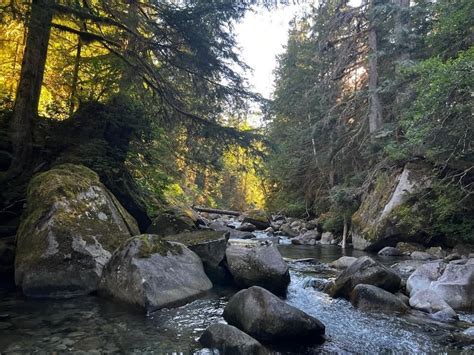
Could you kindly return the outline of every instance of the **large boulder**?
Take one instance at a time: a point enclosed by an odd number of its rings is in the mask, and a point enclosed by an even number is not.
[[[199,215],[190,207],[173,206],[166,209],[158,213],[157,217],[152,222],[148,228],[146,233],[165,236],[170,235],[197,230],[200,219]]]
[[[401,282],[400,276],[394,271],[389,269],[367,256],[359,258],[338,276],[333,284],[329,286],[326,290],[331,297],[341,297],[349,299],[352,291],[358,284],[367,284],[376,286],[393,293],[399,290]]]
[[[249,223],[253,225],[258,229],[260,230],[264,230],[269,227],[270,227],[270,221],[268,216],[264,211],[260,210],[249,210],[251,211],[246,211],[243,215],[243,217],[242,224]]]
[[[378,255],[381,256],[390,256],[388,257],[402,256],[403,254],[400,250],[394,247],[389,247],[387,246],[378,252]]]
[[[205,274],[201,260],[198,255],[179,243],[164,241],[160,236],[144,234],[131,239],[115,252],[104,269],[99,291],[100,293],[130,304],[143,308],[148,312],[163,308],[181,305],[197,297],[212,288],[212,283]]]
[[[164,237],[165,240],[177,242],[183,244],[199,256],[203,263],[204,269],[209,278],[214,282],[223,283],[228,279],[228,272],[223,265],[224,263],[226,248],[229,237],[229,233],[209,230],[202,230],[204,231],[199,231],[177,234]]]
[[[250,239],[255,238],[255,235],[251,232],[240,231],[230,227],[226,226],[226,224],[221,221],[214,221],[209,224],[209,229],[211,230],[229,233],[230,239]]]
[[[334,235],[330,232],[323,232],[321,236],[320,243],[320,244],[324,245],[328,245],[337,244],[337,241]]]
[[[299,234],[299,232],[291,227],[289,223],[283,223],[280,227],[279,229],[282,234],[283,232],[283,235],[286,235],[290,237],[297,237]]]
[[[135,220],[129,215],[115,198],[99,180],[97,174],[84,166],[65,164],[35,176],[29,183],[27,194],[27,208],[17,234],[17,245],[15,265],[15,280],[17,285],[22,287],[23,291],[27,296],[63,298],[87,294],[97,289],[104,265],[108,262],[114,250],[130,237],[139,233]]]
[[[434,314],[442,311],[446,312],[451,310],[451,308],[443,299],[443,298],[434,291],[430,289],[424,289],[417,292],[409,298],[409,303],[411,307],[425,312]]]
[[[283,259],[279,251],[273,243],[269,242],[261,242],[257,240],[229,240],[226,252],[226,257],[229,270],[238,286],[242,287],[259,286],[263,287],[277,294],[282,295],[286,294],[287,287],[290,281],[289,269],[287,264]]]
[[[441,277],[431,283],[430,288],[432,290],[443,299],[455,310],[474,311],[474,264],[470,263],[470,264],[459,265],[450,263],[446,267]]]
[[[211,348],[216,348],[224,354],[237,355],[248,355],[265,354],[265,349],[257,340],[235,327],[231,325],[216,323],[218,324],[213,324],[206,329],[199,339],[199,341],[204,347]]]
[[[263,288],[254,286],[248,289],[240,291],[231,298],[224,310],[224,319],[230,324],[235,326],[260,341],[265,342],[290,342],[294,344],[301,342],[309,342],[313,343],[320,342],[324,339],[325,327],[320,321],[302,311],[287,304],[276,296]]]
[[[351,302],[355,307],[364,311],[373,311],[396,312],[405,312],[409,309],[404,302],[397,296],[376,286],[363,284],[358,284],[353,290],[351,294]]]
[[[410,162],[402,170],[388,171],[383,171],[378,174],[370,190],[364,198],[360,207],[353,216],[351,226],[352,242],[355,249],[377,251],[386,246],[395,246],[398,241],[424,241],[424,237],[421,232],[424,228],[423,223],[429,223],[429,216],[423,215],[424,211],[418,207],[410,198],[412,194],[421,192],[430,186],[431,178],[431,167],[421,162]]]
[[[432,262],[423,264],[416,269],[416,271],[411,274],[407,281],[407,290],[411,296],[420,290],[426,289],[430,287],[432,281],[437,280],[442,275],[445,268],[447,264],[440,262]]]
[[[319,232],[315,230],[310,230],[302,234],[297,237],[291,239],[292,244],[299,245],[315,245],[317,240],[321,239],[321,236]]]

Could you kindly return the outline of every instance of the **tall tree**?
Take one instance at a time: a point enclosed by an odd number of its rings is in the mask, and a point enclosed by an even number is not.
[[[23,59],[20,80],[17,91],[12,121],[12,131],[13,157],[10,169],[8,171],[7,176],[11,177],[16,176],[22,172],[30,164],[33,148],[33,126],[38,114],[38,106],[47,54],[52,21],[54,0],[32,0],[31,11],[26,42]]]

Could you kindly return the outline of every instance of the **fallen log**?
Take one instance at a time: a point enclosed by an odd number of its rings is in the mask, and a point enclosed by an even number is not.
[[[209,213],[226,215],[239,216],[241,215],[241,213],[237,211],[225,210],[209,208],[197,207],[193,206],[193,209],[199,212],[204,212]]]

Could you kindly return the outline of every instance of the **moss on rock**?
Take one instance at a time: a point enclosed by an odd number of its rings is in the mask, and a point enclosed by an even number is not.
[[[168,241],[173,241],[181,243],[189,247],[194,245],[206,243],[220,240],[225,236],[225,232],[214,231],[210,230],[202,230],[204,231],[188,232],[167,236],[163,238]]]
[[[143,258],[149,258],[154,254],[158,254],[162,256],[174,255],[178,255],[182,254],[183,250],[182,246],[178,244],[163,240],[163,238],[157,235],[147,234],[142,234],[142,235],[135,237],[139,244],[139,250],[136,257]]]

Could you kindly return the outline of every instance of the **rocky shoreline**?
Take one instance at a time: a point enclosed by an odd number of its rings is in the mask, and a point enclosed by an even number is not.
[[[1,240],[0,259],[3,273],[14,272],[16,284],[26,296],[33,298],[68,298],[95,293],[118,302],[136,307],[148,313],[182,305],[199,298],[215,286],[241,289],[230,300],[224,310],[224,318],[229,325],[212,325],[199,337],[203,346],[238,353],[264,353],[266,345],[281,343],[324,343],[325,326],[320,320],[283,302],[290,280],[289,267],[276,246],[280,243],[298,245],[339,245],[342,239],[322,230],[318,220],[301,220],[278,216],[270,217],[260,211],[250,211],[239,218],[205,213],[198,214],[190,208],[175,207],[161,212],[144,235],[139,233],[137,224],[91,170],[81,166],[64,165],[38,175],[31,182],[28,191],[27,210],[16,236],[16,250],[11,240]],[[380,249],[378,258],[404,257],[408,258],[390,268],[368,256],[357,258],[345,256],[324,267],[339,271],[334,279],[315,286],[334,298],[345,298],[362,311],[405,313],[415,310],[424,311],[436,320],[448,322],[458,319],[457,311],[474,311],[474,256],[468,246],[459,245],[449,250],[438,247],[425,247],[415,243],[399,242],[396,246]],[[473,332],[470,327],[466,332],[466,338]],[[15,254],[15,265],[10,265]]]

